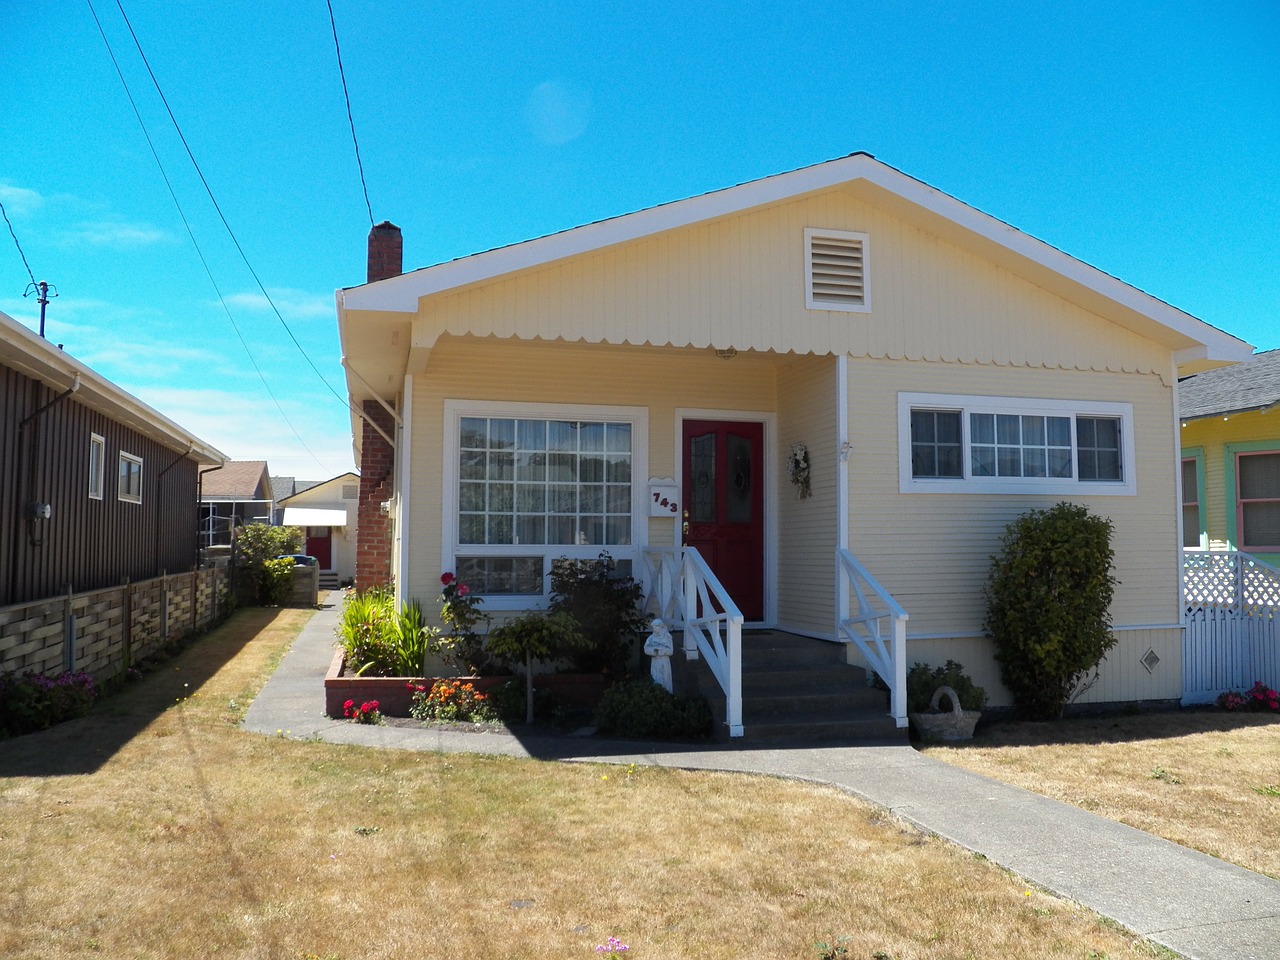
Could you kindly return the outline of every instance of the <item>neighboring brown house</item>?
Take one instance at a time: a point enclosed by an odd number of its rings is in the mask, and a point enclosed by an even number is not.
[[[273,524],[274,494],[267,461],[250,461],[228,461],[220,468],[203,471],[201,475],[200,504],[200,547],[205,548],[230,545],[234,527],[254,523]]]
[[[13,319],[0,312],[0,607],[192,570],[197,563],[197,478],[200,467],[220,463],[226,456]]]

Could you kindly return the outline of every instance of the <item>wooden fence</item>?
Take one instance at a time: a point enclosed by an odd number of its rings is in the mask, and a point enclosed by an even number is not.
[[[203,629],[219,619],[228,587],[228,571],[223,568],[168,575],[117,587],[0,607],[0,672],[58,674],[65,670],[85,671],[100,681],[119,675],[133,663],[166,646]]]
[[[1183,703],[1209,703],[1226,691],[1244,691],[1260,680],[1273,687],[1280,687],[1280,571],[1249,555],[1233,551],[1185,551],[1184,558],[1185,629],[1183,645]]]

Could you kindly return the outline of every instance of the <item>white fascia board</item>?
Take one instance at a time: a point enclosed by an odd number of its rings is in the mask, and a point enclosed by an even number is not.
[[[858,180],[867,181],[1108,299],[1209,348],[1216,359],[1237,360],[1252,353],[1252,346],[1022,231],[884,163],[867,154],[856,154],[792,171],[485,252],[338,292],[339,308],[415,313],[419,298],[701,222],[707,221]]]

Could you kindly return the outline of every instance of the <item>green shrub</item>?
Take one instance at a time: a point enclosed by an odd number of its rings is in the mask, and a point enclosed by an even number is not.
[[[489,696],[489,702],[497,718],[505,722],[518,722],[526,720],[528,713],[528,695],[526,682],[519,679],[512,679],[491,690]],[[558,697],[550,691],[536,686],[534,690],[533,715],[536,720],[548,720],[556,718],[562,711],[562,705]]]
[[[532,665],[535,660],[543,661],[561,656],[565,652],[581,646],[586,642],[575,620],[565,613],[554,612],[546,614],[530,612],[504,622],[491,630],[488,636],[487,647],[496,656],[514,662],[524,662],[526,681],[526,722],[532,723],[534,719],[533,672]]]
[[[271,599],[273,588],[266,564],[281,555],[296,554],[300,548],[302,536],[299,528],[270,526],[262,523],[252,523],[237,532],[234,545],[233,561],[236,577],[244,586],[244,595],[260,605],[268,605],[279,601]]]
[[[980,711],[986,707],[988,697],[984,688],[975,684],[971,678],[963,672],[962,665],[949,659],[943,667],[931,668],[927,663],[915,662],[907,673],[906,683],[908,711],[913,712],[926,712],[930,707],[933,694],[939,686],[947,686],[953,689],[959,699],[963,709]]]
[[[676,697],[647,677],[614,686],[605,691],[596,712],[596,722],[601,732],[615,736],[658,739],[699,739],[707,737],[711,731],[712,717],[706,701],[701,698]]]
[[[648,625],[648,618],[638,609],[643,593],[642,587],[632,577],[618,574],[615,561],[606,551],[594,560],[559,559],[552,562],[550,610],[571,616],[578,624],[585,641],[582,645],[558,652],[580,673],[602,673],[615,677],[624,676],[638,646],[639,639]]]
[[[426,656],[435,638],[435,629],[426,625],[419,605],[413,600],[396,610],[393,592],[387,587],[374,587],[362,593],[350,593],[345,601],[338,629],[338,641],[349,669],[358,675],[383,676],[418,676],[422,674]]]
[[[258,594],[260,602],[264,605],[271,606],[279,605],[287,599],[292,589],[294,562],[290,559],[279,559],[273,558],[262,562],[262,576]]]
[[[432,652],[439,654],[443,660],[459,673],[480,676],[489,676],[507,672],[506,666],[491,655],[485,644],[485,637],[477,630],[480,624],[490,622],[491,617],[477,609],[484,600],[471,591],[468,585],[459,581],[452,572],[445,572],[440,578],[442,588],[439,600],[441,607],[440,617],[445,629],[432,640]]]
[[[98,696],[98,691],[91,676],[83,672],[66,672],[53,676],[7,672],[0,675],[0,739],[43,730],[68,720],[88,714]]]
[[[1116,642],[1111,630],[1110,606],[1117,581],[1112,575],[1111,520],[1091,515],[1085,507],[1062,502],[1047,510],[1032,510],[1009,525],[1001,541],[1001,553],[993,559],[984,593],[988,606],[984,629],[994,641],[1004,683],[1022,717],[1033,720],[1059,718],[1066,704],[1097,679],[1097,665]]]

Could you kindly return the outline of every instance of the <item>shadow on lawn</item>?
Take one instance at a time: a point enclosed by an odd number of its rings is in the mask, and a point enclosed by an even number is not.
[[[78,775],[95,772],[157,717],[180,700],[195,693],[283,611],[279,608],[247,608],[236,611],[229,620],[189,642],[170,657],[160,661],[145,676],[97,702],[89,715],[40,732],[0,741],[0,777],[40,777]]]
[[[944,746],[959,750],[1027,746],[1116,743],[1173,738],[1263,726],[1280,726],[1280,715],[1270,713],[1230,712],[1211,705],[1134,713],[1120,712],[1073,716],[1054,721],[1036,722],[1001,719],[980,726],[973,741],[938,743],[912,743],[918,747]]]

